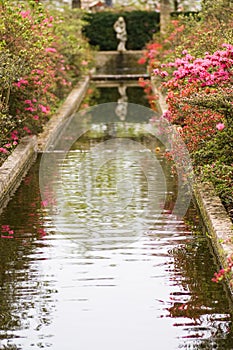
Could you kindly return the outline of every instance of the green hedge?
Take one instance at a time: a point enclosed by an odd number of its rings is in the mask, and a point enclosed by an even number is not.
[[[125,19],[128,38],[126,45],[127,50],[140,50],[144,48],[146,44],[152,39],[153,34],[159,30],[159,13],[154,12],[142,11],[121,12],[117,13],[110,12],[87,13],[84,15],[84,19],[87,23],[84,27],[83,31],[85,36],[88,38],[91,45],[96,46],[101,50],[105,51],[112,50],[116,50],[118,42],[116,38],[116,34],[113,28],[115,22],[120,15]]]

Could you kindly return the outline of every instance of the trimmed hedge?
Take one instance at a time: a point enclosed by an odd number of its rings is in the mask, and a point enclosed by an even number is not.
[[[160,14],[156,12],[144,11],[134,10],[136,11],[114,12],[107,11],[94,13],[85,13],[83,18],[87,24],[84,26],[83,31],[84,35],[88,38],[90,44],[102,51],[109,51],[117,49],[118,42],[116,38],[116,34],[113,28],[114,23],[118,18],[120,16],[124,17],[126,24],[126,28],[128,36],[128,39],[126,43],[126,48],[129,50],[140,50],[144,48],[147,43],[151,41],[153,34],[159,31],[160,25]],[[171,12],[171,18],[177,18],[182,15],[186,16],[195,15],[199,13],[190,11],[190,12]]]
[[[93,46],[97,46],[100,51],[116,50],[118,42],[116,38],[116,34],[113,28],[113,26],[120,15],[125,18],[128,39],[126,43],[126,48],[129,50],[140,50],[144,48],[146,44],[152,39],[153,34],[159,30],[159,13],[155,12],[141,11],[135,11],[114,13],[105,11],[107,12],[87,13],[84,16],[84,20],[88,23],[84,26],[83,33],[89,39],[89,43]]]

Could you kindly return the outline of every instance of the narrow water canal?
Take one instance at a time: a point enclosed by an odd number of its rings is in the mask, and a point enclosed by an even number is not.
[[[41,197],[41,157],[35,164],[0,217],[0,225],[7,225],[14,231],[13,238],[7,238],[3,232],[0,243],[0,350],[4,349],[99,350],[124,350],[233,349],[231,304],[222,286],[211,282],[212,275],[217,269],[206,238],[201,229],[199,216],[191,202],[183,220],[171,214],[177,195],[177,185],[168,161],[165,157],[158,140],[146,131],[147,115],[124,114],[125,104],[119,112],[119,103],[114,106],[115,115],[107,108],[110,124],[101,122],[101,114],[97,114],[93,120],[89,112],[89,127],[82,132],[65,156],[57,148],[56,156],[58,160],[58,169],[54,169],[53,188],[46,187],[54,200],[52,210],[48,210],[48,203],[51,197]],[[95,92],[98,104],[109,101],[109,94],[116,94],[118,101],[139,103],[144,98],[141,91],[137,92],[136,102],[131,100],[131,88],[114,85],[107,89],[108,96],[102,95],[104,87]],[[155,172],[148,166],[152,152],[156,158],[157,164]],[[149,200],[154,200],[152,206],[147,210]],[[120,146],[115,147],[115,140],[120,140]],[[148,182],[153,184],[148,191]]]

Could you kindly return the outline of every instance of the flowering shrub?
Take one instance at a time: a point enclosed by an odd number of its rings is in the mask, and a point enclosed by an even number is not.
[[[204,58],[196,58],[191,55],[185,50],[182,58],[177,58],[174,62],[170,62],[166,64],[161,64],[161,68],[154,69],[154,74],[162,77],[170,77],[163,85],[167,90],[167,96],[168,110],[165,115],[172,123],[179,124],[182,128],[181,132],[184,140],[191,152],[203,147],[203,142],[211,138],[215,134],[223,129],[225,125],[231,127],[229,109],[232,109],[232,103],[229,107],[224,106],[219,107],[216,100],[216,107],[214,101],[211,103],[211,97],[216,96],[217,89],[221,88],[221,93],[229,91],[233,74],[233,46],[229,44],[223,44],[223,50],[218,50],[212,54],[206,53]],[[201,105],[199,96],[205,96],[206,102]]]
[[[2,225],[1,229],[2,235],[1,233],[1,238],[5,238],[10,239],[14,238],[14,230],[11,229],[9,225]]]
[[[167,48],[167,42],[165,42],[164,47],[157,45],[152,45],[148,46],[148,51],[144,53],[143,62],[148,61],[150,69],[152,68],[152,80],[155,77],[161,81],[162,90],[166,91],[168,108],[164,116],[172,123],[178,125],[177,129],[185,142],[198,172],[204,176],[203,169],[203,165],[208,165],[215,170],[216,177],[224,178],[225,166],[232,167],[233,161],[232,151],[233,143],[232,114],[233,110],[232,95],[233,57],[233,46],[229,43],[221,44],[220,48],[211,54],[207,52],[203,54],[203,57],[196,57],[190,54],[186,49],[182,50],[181,56],[171,61],[166,61],[165,56],[170,57],[170,52]],[[231,178],[228,182],[224,181],[221,186],[216,186],[216,190],[231,213],[233,199],[232,188],[232,174]],[[174,28],[174,35],[168,33],[169,41],[171,37],[175,40],[184,28],[178,25],[176,20]],[[209,178],[215,184],[217,184],[216,178],[214,179],[209,174]],[[207,169],[205,169],[205,180],[207,177]],[[154,51],[153,47],[160,48]],[[216,172],[216,167],[221,170]],[[163,62],[160,61],[162,56]],[[143,84],[140,80],[139,84]],[[148,92],[149,96],[152,94]]]
[[[59,105],[63,99],[80,77],[89,67],[90,56],[87,42],[81,36],[76,36],[76,43],[74,39],[74,32],[76,27],[76,34],[80,32],[81,21],[76,11],[54,12],[53,16],[40,4],[33,1],[26,3],[0,0],[0,11],[2,22],[0,29],[1,42],[0,47],[0,72],[2,79],[0,94],[0,153],[3,160],[17,144],[23,135],[35,134],[41,131],[44,124]],[[73,23],[71,34],[67,33]],[[69,12],[69,22],[67,23],[67,12]]]
[[[232,86],[233,76],[233,43],[232,30],[233,26],[232,7],[228,7],[225,0],[218,0],[212,1],[206,0],[201,14],[196,18],[180,19],[171,22],[170,30],[165,37],[155,37],[156,42],[151,44],[151,47],[160,47],[156,51],[148,47],[142,58],[143,63],[147,62],[152,75],[152,80],[160,86],[161,91],[165,92],[168,108],[164,116],[172,123],[177,125],[177,129],[185,142],[192,158],[195,171],[203,181],[211,181],[232,219],[233,219],[233,137],[233,90]],[[217,272],[213,280],[217,282],[232,273],[232,261],[230,257],[228,267]]]
[[[139,82],[138,80],[139,86],[143,88],[146,95],[146,97],[148,101],[151,108],[156,111],[157,109],[157,102],[158,96],[154,94],[153,90],[153,86],[150,80],[149,79],[139,78]]]
[[[215,168],[215,173],[222,178],[224,165],[228,166],[232,166],[233,162],[232,152],[233,140],[232,117],[232,89],[231,85],[233,73],[233,46],[229,44],[222,44],[224,50],[218,50],[211,55],[207,53],[203,59],[195,59],[190,55],[185,52],[185,58],[176,60],[175,63],[169,64],[176,68],[171,79],[164,84],[168,90],[168,96],[167,101],[169,106],[167,116],[171,122],[182,125],[182,135],[197,165],[209,164]],[[225,191],[216,186],[216,190],[223,200],[229,210],[233,200],[232,187],[232,177],[228,184],[227,182]],[[221,170],[217,172],[216,163]],[[221,103],[221,97],[225,101]],[[214,180],[210,175],[209,179]],[[218,182],[213,181],[215,185]]]

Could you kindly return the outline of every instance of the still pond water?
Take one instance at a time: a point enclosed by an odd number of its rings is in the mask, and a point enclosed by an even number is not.
[[[49,212],[40,194],[39,179],[40,157],[36,162],[0,218],[0,225],[8,225],[15,233],[8,239],[3,231],[0,241],[0,349],[14,349],[31,350],[35,349],[68,350],[138,350],[217,349],[228,350],[233,348],[231,305],[222,286],[210,281],[217,269],[206,238],[201,229],[199,216],[192,203],[183,221],[170,214],[176,197],[176,186],[167,160],[159,153],[157,159],[166,178],[166,190],[161,173],[145,175],[139,163],[132,159],[129,165],[129,153],[120,152],[104,163],[99,152],[95,152],[95,163],[100,164],[95,181],[93,181],[93,155],[91,150],[111,138],[108,127],[100,123],[95,125],[92,133],[86,133],[76,142],[59,165],[62,177],[55,176],[53,184],[57,202],[62,203],[62,211]],[[148,135],[142,135],[134,125],[128,124],[123,127],[130,127],[132,138],[152,152],[156,145],[156,140]],[[148,203],[148,182],[151,176],[156,185],[153,189],[153,197],[158,198],[157,207],[143,216],[143,223],[139,220]],[[79,164],[85,164],[85,171],[82,175],[82,187],[95,186],[91,191],[91,206],[85,202],[78,180]],[[120,194],[122,209],[115,205]],[[121,184],[117,193],[117,181]],[[161,200],[164,204],[161,216]],[[109,210],[113,204],[115,210]]]

